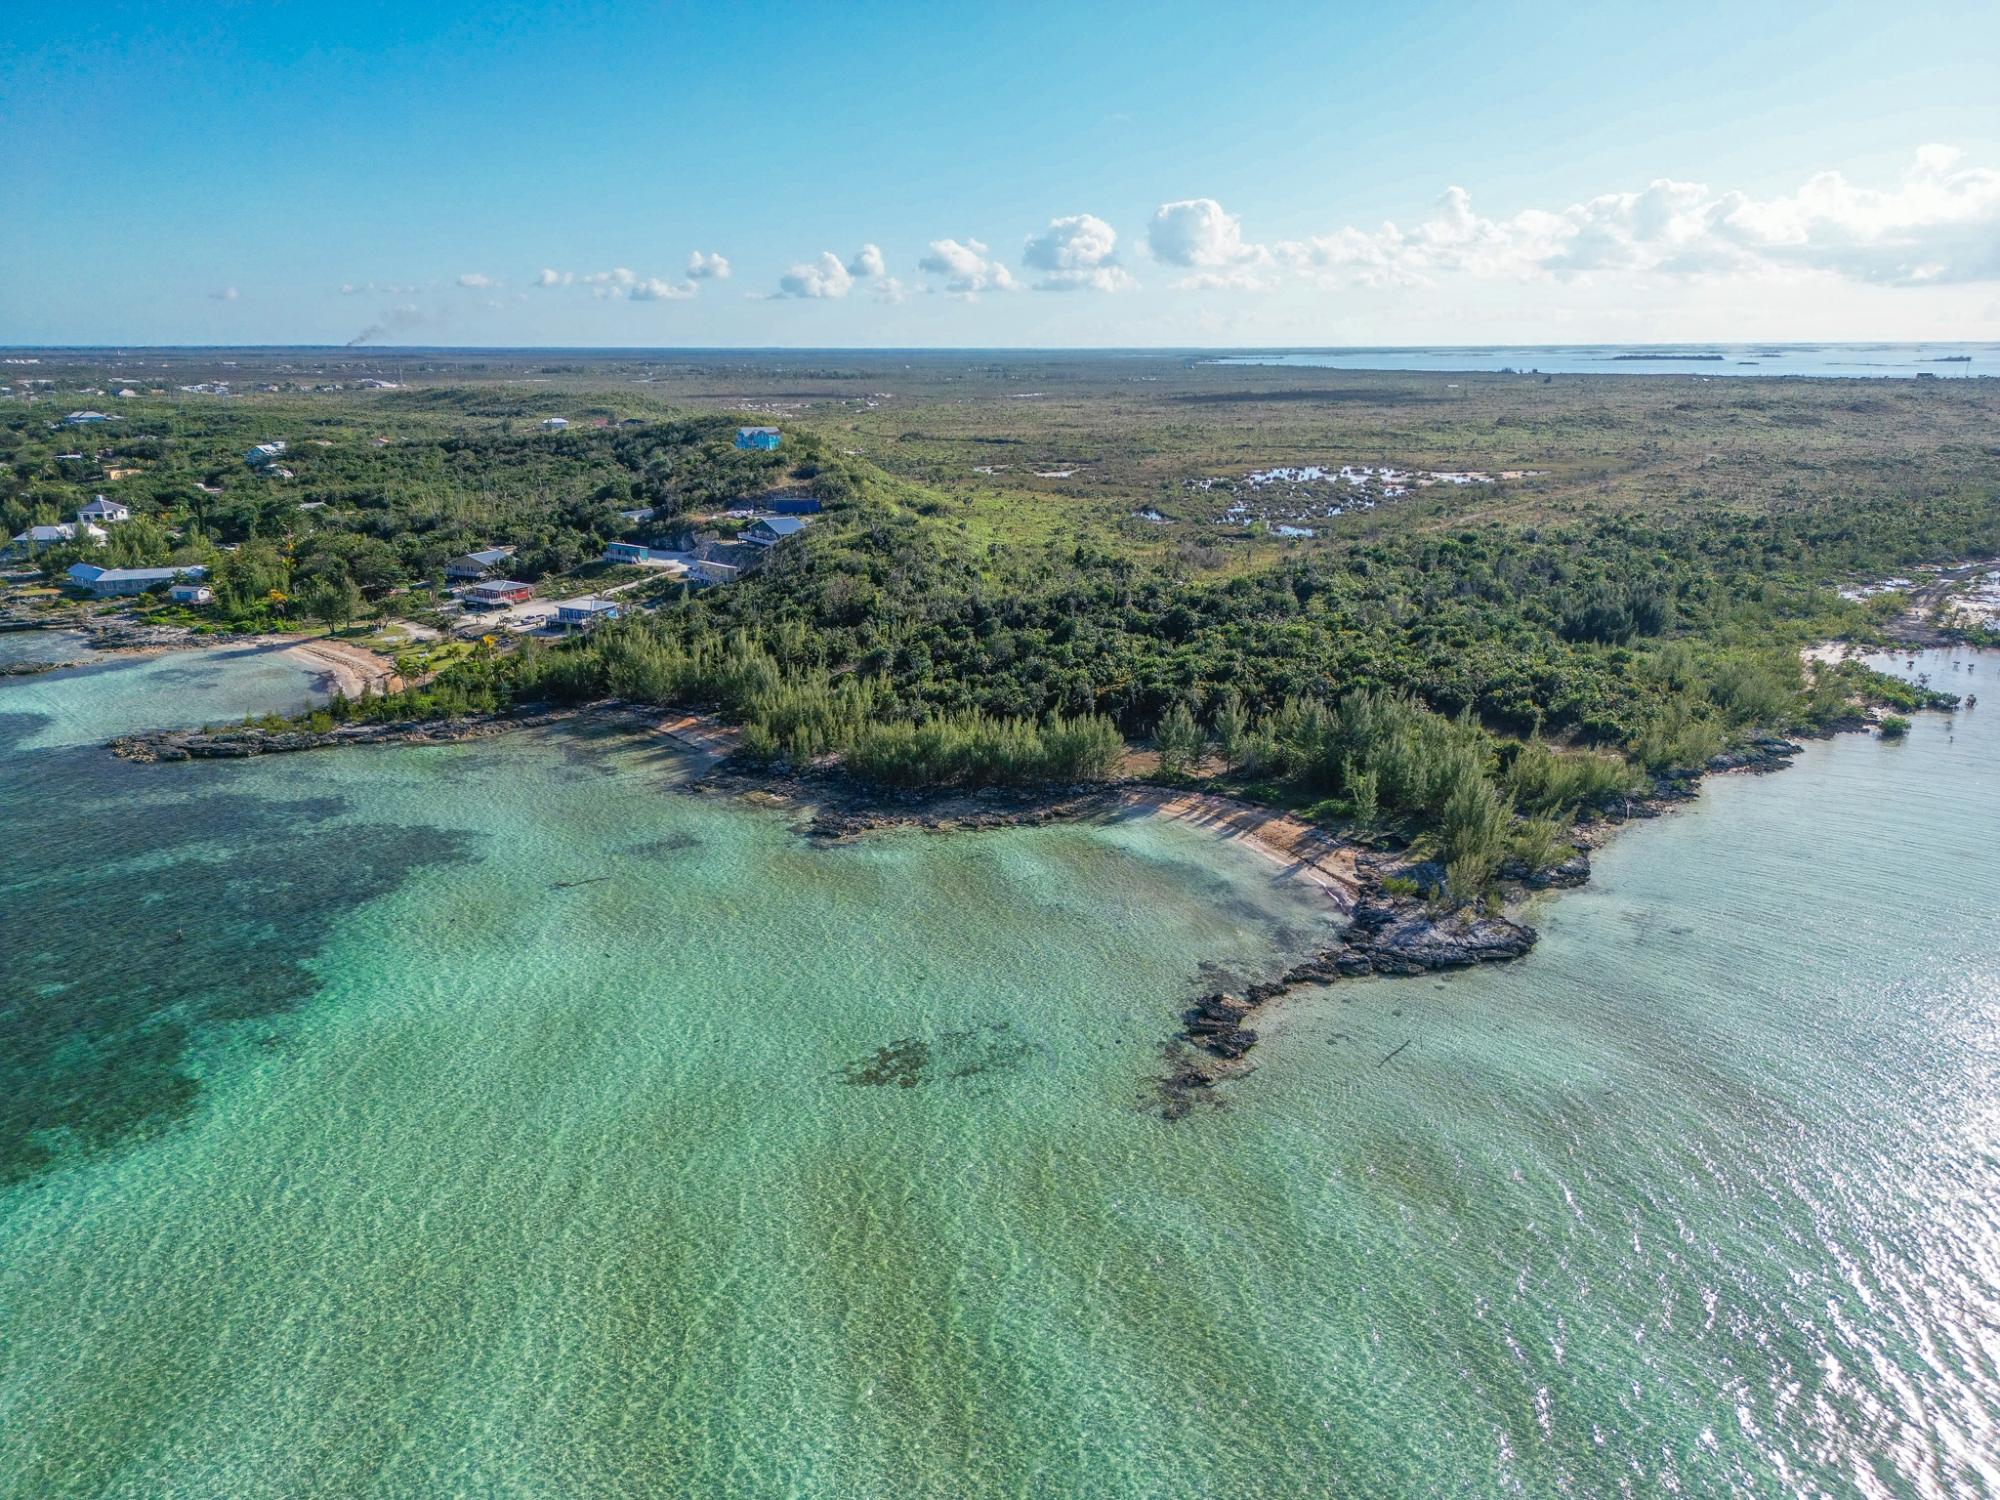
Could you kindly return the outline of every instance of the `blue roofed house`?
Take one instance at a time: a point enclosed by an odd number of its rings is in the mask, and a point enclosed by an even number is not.
[[[781,442],[781,434],[779,428],[764,426],[738,428],[734,445],[739,449],[771,451],[778,449]]]
[[[804,518],[784,516],[769,516],[761,519],[745,531],[739,534],[738,540],[760,546],[769,547],[804,530],[807,524]]]
[[[206,566],[194,565],[131,569],[104,569],[91,564],[77,563],[70,566],[67,577],[72,584],[99,598],[131,596],[169,586],[182,579],[204,579],[207,575]]]
[[[622,608],[617,601],[593,596],[587,596],[561,602],[557,607],[556,620],[559,627],[570,630],[589,630],[606,621],[619,619]]]

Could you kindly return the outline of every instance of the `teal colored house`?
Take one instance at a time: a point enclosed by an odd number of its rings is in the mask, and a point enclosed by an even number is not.
[[[738,449],[770,451],[778,449],[781,442],[781,433],[776,427],[743,427],[738,429],[734,444]]]

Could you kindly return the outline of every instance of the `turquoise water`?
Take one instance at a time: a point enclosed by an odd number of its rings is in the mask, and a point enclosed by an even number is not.
[[[1220,970],[1254,974],[1324,937],[1324,911],[1244,852],[1160,821],[809,847],[777,816],[675,794],[676,758],[621,737],[520,736],[472,745],[143,768],[55,745],[0,754],[0,802],[63,835],[24,842],[7,868],[0,1158],[0,1495],[1307,1495],[1399,1493],[1979,1493],[2000,1483],[2000,957],[1993,940],[2000,719],[1920,719],[1905,745],[1854,737],[1812,747],[1792,772],[1716,782],[1696,808],[1620,835],[1590,888],[1545,905],[1545,941],[1523,965],[1444,980],[1368,981],[1288,998],[1225,1107],[1168,1123],[1147,1105],[1175,1007]],[[31,713],[55,681],[0,685],[0,708]]]
[[[1668,345],[1564,345],[1393,347],[1255,351],[1216,357],[1212,363],[1238,365],[1281,365],[1375,371],[1493,372],[1504,371],[1567,374],[1667,374],[1711,377],[1780,376],[1914,379],[1921,374],[1944,378],[2000,375],[2000,343],[1944,342],[1924,343],[1738,344]]]
[[[0,631],[0,667],[24,663],[44,663],[65,662],[84,659],[90,654],[83,635],[77,632],[49,630]]]
[[[36,720],[19,743],[32,748],[100,743],[116,734],[139,730],[233,723],[247,714],[294,713],[324,699],[319,674],[295,663],[279,645],[231,645],[145,657],[113,657],[81,667],[36,675],[32,694],[10,692],[0,698],[0,714],[32,714]],[[0,636],[0,660],[87,660],[91,653],[76,648],[77,638],[60,633],[23,632]]]

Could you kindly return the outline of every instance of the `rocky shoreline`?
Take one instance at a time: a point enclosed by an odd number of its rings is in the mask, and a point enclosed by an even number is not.
[[[1697,768],[1661,775],[1642,794],[1616,798],[1590,810],[1571,830],[1574,854],[1550,868],[1503,865],[1498,909],[1443,902],[1443,871],[1400,850],[1369,849],[1316,829],[1322,852],[1336,849],[1350,858],[1345,925],[1336,942],[1307,955],[1267,980],[1202,994],[1180,1011],[1181,1029],[1165,1045],[1166,1064],[1155,1103],[1165,1118],[1182,1117],[1220,1083],[1248,1072],[1244,1059],[1260,1038],[1253,1022],[1265,1006],[1295,989],[1373,975],[1405,976],[1507,962],[1527,956],[1537,941],[1536,930],[1515,915],[1535,892],[1584,885],[1590,876],[1589,853],[1628,820],[1652,818],[1695,798],[1706,775],[1765,774],[1788,767],[1805,747],[1781,736],[1761,735]],[[833,762],[771,768],[727,754],[680,790],[798,813],[802,837],[829,845],[892,830],[951,833],[1078,822],[1156,810],[1163,797],[1239,807],[1215,793],[1160,787],[1141,778],[1036,788],[912,790],[871,787],[848,776]],[[112,753],[135,762],[222,759],[350,746],[460,743],[521,729],[586,719],[613,720],[656,729],[657,710],[611,700],[574,707],[539,706],[457,719],[345,725],[324,731],[246,727],[206,731],[168,730],[121,737],[110,742]],[[1873,720],[1859,712],[1828,727],[1825,734],[1866,730]]]
[[[117,737],[105,746],[118,758],[143,763],[242,758],[344,747],[463,743],[517,730],[586,719],[628,718],[631,708],[619,702],[603,702],[574,707],[534,705],[499,713],[432,720],[412,720],[340,725],[325,731],[294,728],[275,730],[250,725],[211,730],[158,730]]]

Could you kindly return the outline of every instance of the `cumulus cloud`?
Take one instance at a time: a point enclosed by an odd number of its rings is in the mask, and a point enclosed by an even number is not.
[[[1867,284],[1913,286],[2000,280],[2000,171],[1965,166],[1960,152],[1934,145],[1918,151],[1893,187],[1858,187],[1839,172],[1819,172],[1794,191],[1762,199],[1663,177],[1638,190],[1604,194],[1560,210],[1528,209],[1500,218],[1482,216],[1462,187],[1447,189],[1428,218],[1407,229],[1389,222],[1374,230],[1352,228],[1272,247],[1279,265],[1325,285],[1427,285],[1446,275],[1551,280],[1638,272],[1677,277],[1814,273]]]
[[[503,285],[500,281],[483,273],[474,272],[461,274],[456,279],[458,287],[471,289],[492,289]]]
[[[1272,259],[1266,247],[1245,240],[1239,218],[1227,212],[1211,197],[1165,203],[1157,208],[1148,227],[1147,245],[1154,258],[1165,264],[1187,269],[1192,273],[1175,284],[1182,287],[1257,286],[1265,282],[1260,272]]]
[[[686,275],[689,280],[728,279],[731,274],[731,265],[727,258],[719,253],[705,253],[697,250],[690,253],[686,268]]]
[[[1107,222],[1087,213],[1052,219],[1044,232],[1027,238],[1021,259],[1023,266],[1044,273],[1034,284],[1037,290],[1089,290],[1117,292],[1137,285],[1115,257],[1117,234]]]
[[[671,283],[659,278],[646,278],[638,281],[630,288],[627,294],[631,299],[639,301],[684,300],[695,297],[697,289],[693,281]]]
[[[835,299],[846,297],[857,282],[882,279],[886,272],[884,257],[876,245],[870,242],[845,261],[832,251],[823,251],[814,260],[795,264],[780,278],[778,291],[769,295],[774,298]]]
[[[239,293],[237,286],[231,285],[209,293],[210,300],[226,302],[238,301]]]
[[[549,288],[568,284],[574,279],[572,273],[563,273],[547,267],[540,270],[534,282],[538,287]]]
[[[339,290],[342,295],[360,295],[364,294],[387,295],[407,295],[416,293],[420,289],[413,285],[347,282],[342,284]]]
[[[814,261],[795,264],[780,278],[778,296],[786,298],[819,299],[844,298],[852,288],[854,277],[839,257],[830,251],[821,253]]]
[[[991,257],[987,246],[976,239],[958,240],[949,238],[930,241],[927,254],[917,262],[921,270],[944,279],[944,290],[953,295],[971,298],[986,290],[1013,291],[1018,284],[1004,264]]]
[[[909,291],[900,279],[892,276],[885,276],[872,282],[870,293],[872,299],[883,304],[898,305],[907,300]]]

